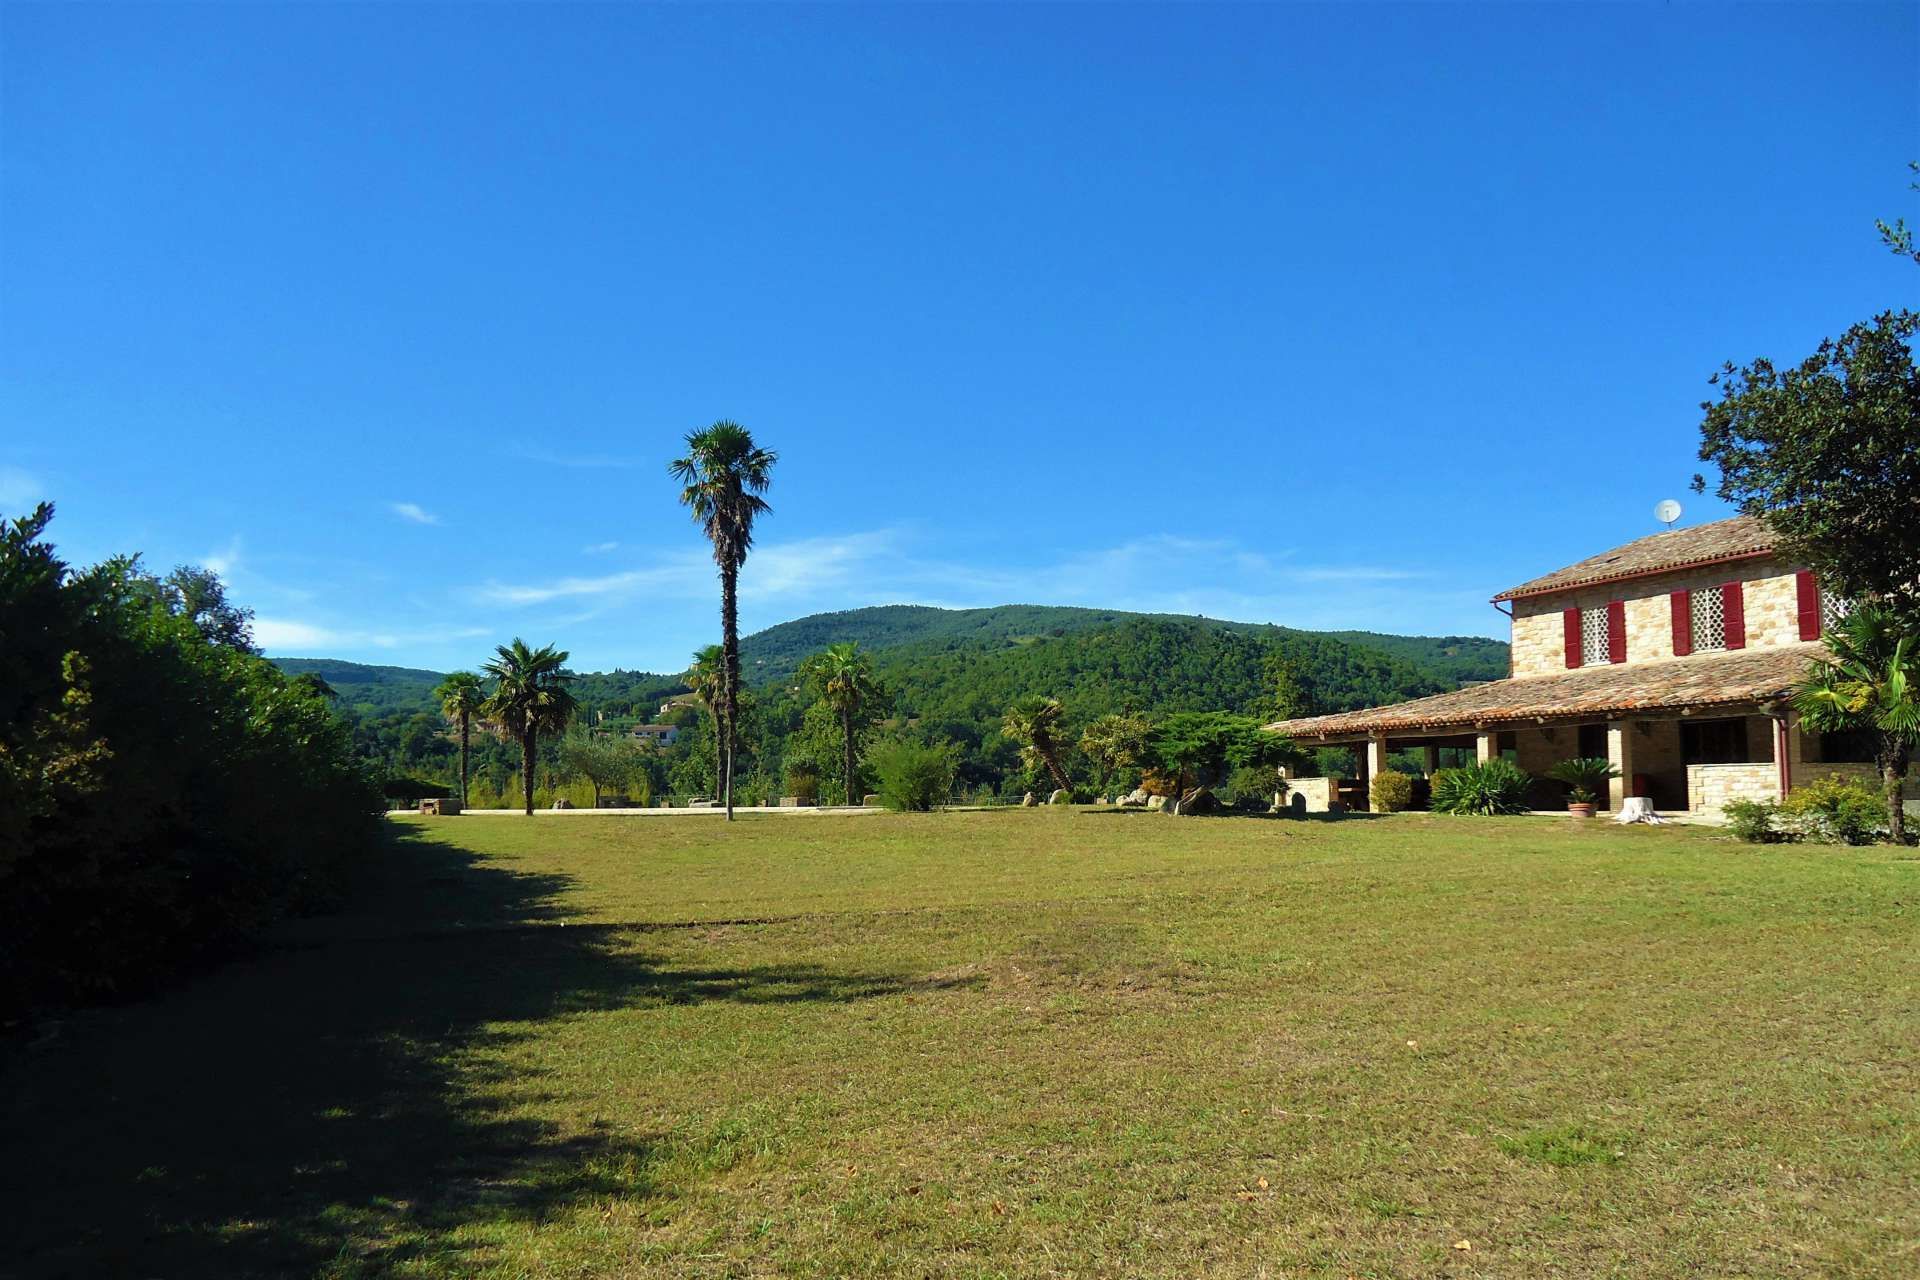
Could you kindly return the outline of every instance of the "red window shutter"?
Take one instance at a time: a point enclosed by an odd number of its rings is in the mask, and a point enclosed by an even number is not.
[[[1721,589],[1723,598],[1725,630],[1725,647],[1729,650],[1743,649],[1745,645],[1744,602],[1742,583],[1736,581],[1724,584]]]
[[[1565,659],[1567,668],[1577,668],[1583,665],[1581,611],[1577,608],[1565,609],[1563,616],[1565,640]]]
[[[1820,640],[1822,632],[1821,599],[1820,590],[1815,574],[1810,571],[1799,571],[1796,575],[1799,635],[1802,641]]]
[[[1689,656],[1693,651],[1690,592],[1684,589],[1672,592],[1670,597],[1671,605],[1673,654],[1677,657]]]
[[[1608,662],[1617,664],[1626,662],[1627,657],[1627,642],[1624,601],[1615,600],[1608,603]]]

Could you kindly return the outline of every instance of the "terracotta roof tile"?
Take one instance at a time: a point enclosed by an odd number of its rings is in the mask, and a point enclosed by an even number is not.
[[[1387,731],[1451,729],[1466,731],[1477,725],[1514,725],[1539,719],[1602,718],[1618,713],[1667,711],[1766,702],[1785,695],[1824,648],[1813,642],[1683,658],[1659,663],[1592,667],[1541,676],[1511,678],[1379,708],[1290,720],[1266,726],[1271,730],[1306,739]]]
[[[1548,593],[1597,583],[1766,554],[1775,547],[1775,534],[1759,518],[1742,516],[1690,528],[1667,531],[1633,541],[1517,586],[1492,597],[1497,601]]]

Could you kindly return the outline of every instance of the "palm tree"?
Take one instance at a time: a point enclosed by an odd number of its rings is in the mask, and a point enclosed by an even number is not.
[[[1804,726],[1819,732],[1866,731],[1874,736],[1876,764],[1884,786],[1889,818],[1889,837],[1896,843],[1906,842],[1902,785],[1916,745],[1920,745],[1920,649],[1913,635],[1903,632],[1894,614],[1883,606],[1862,602],[1826,634],[1827,656],[1813,664],[1794,693],[1793,702]]]
[[[497,646],[496,657],[483,666],[484,673],[497,683],[481,712],[503,737],[521,744],[523,793],[526,815],[533,814],[534,770],[538,735],[561,732],[578,707],[575,699],[567,687],[575,677],[563,667],[569,655],[550,645],[534,650],[517,637],[510,645]]]
[[[469,738],[472,718],[480,712],[486,701],[486,692],[479,676],[471,671],[457,671],[447,675],[435,689],[434,696],[439,699],[442,710],[447,719],[458,726],[460,755],[460,800],[463,807],[467,803],[469,767]]]
[[[1006,736],[1022,744],[1022,760],[1030,768],[1043,764],[1060,789],[1070,789],[1070,782],[1060,762],[1060,748],[1057,738],[1064,709],[1058,699],[1029,694],[1015,702],[1003,718],[1002,731]]]
[[[845,792],[847,805],[856,805],[857,766],[856,743],[858,729],[869,723],[884,693],[874,673],[870,657],[859,649],[858,643],[850,641],[831,645],[802,663],[799,675],[818,689],[822,698],[840,719],[843,731]]]
[[[725,419],[686,437],[686,455],[669,463],[669,471],[683,486],[681,500],[708,537],[720,576],[722,636],[721,729],[725,750],[721,762],[727,819],[733,819],[732,779],[737,742],[737,717],[739,693],[738,573],[751,547],[754,518],[771,510],[761,495],[767,490],[777,454],[757,447],[748,429]]]
[[[724,655],[723,645],[706,645],[695,652],[692,665],[686,673],[686,681],[690,690],[706,709],[713,723],[716,754],[716,771],[723,767],[725,756],[721,704],[721,690],[723,685]]]
[[[1140,763],[1152,727],[1143,715],[1129,713],[1103,715],[1088,725],[1080,740],[1081,750],[1094,764],[1099,774],[1099,788],[1104,793],[1115,773],[1122,769]]]

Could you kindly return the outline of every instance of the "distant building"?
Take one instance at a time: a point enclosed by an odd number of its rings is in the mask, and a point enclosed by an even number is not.
[[[656,724],[635,725],[629,732],[629,736],[636,741],[648,742],[661,747],[670,745],[677,740],[679,730],[677,726]]]

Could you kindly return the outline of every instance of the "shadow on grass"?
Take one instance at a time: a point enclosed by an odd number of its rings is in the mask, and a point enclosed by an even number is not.
[[[582,1136],[506,1110],[465,1055],[538,1034],[541,1021],[568,1013],[662,1003],[848,1001],[918,989],[924,982],[796,967],[673,969],[636,950],[637,930],[560,925],[555,902],[568,878],[513,872],[411,834],[401,835],[364,909],[294,929],[288,945],[148,1003],[78,1015],[38,1044],[0,1061],[7,1141],[0,1187],[13,1226],[0,1256],[0,1276],[256,1276],[381,1274],[411,1259],[461,1273],[459,1227],[505,1219],[534,1220],[583,1198],[646,1194],[651,1140],[603,1122]]]

